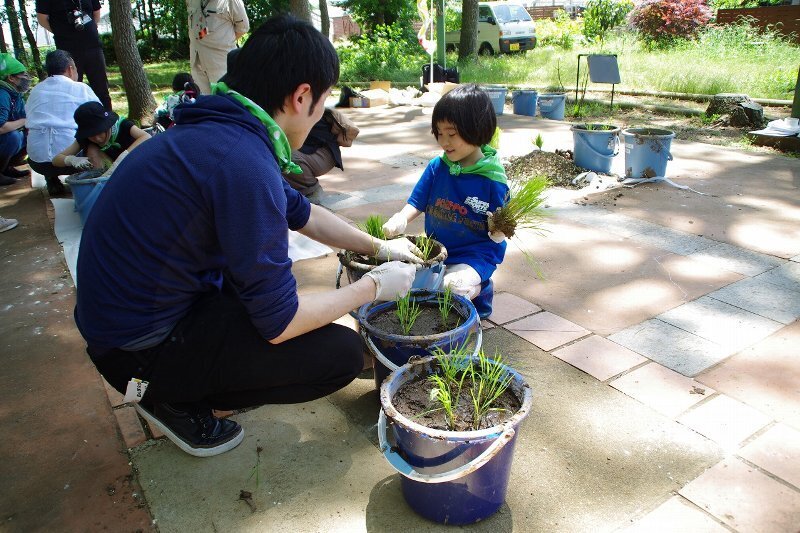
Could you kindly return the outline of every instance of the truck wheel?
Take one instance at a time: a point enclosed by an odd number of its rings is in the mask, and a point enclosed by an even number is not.
[[[479,49],[478,54],[482,56],[491,56],[495,53],[494,52],[491,46],[487,43],[482,43]]]

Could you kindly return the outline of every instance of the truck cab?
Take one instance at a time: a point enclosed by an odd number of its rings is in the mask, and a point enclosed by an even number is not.
[[[536,40],[534,22],[527,11],[520,2],[507,1],[479,2],[478,35],[478,54],[485,55],[519,52],[535,48]],[[446,33],[445,40],[447,52],[457,51],[460,41],[460,31]]]

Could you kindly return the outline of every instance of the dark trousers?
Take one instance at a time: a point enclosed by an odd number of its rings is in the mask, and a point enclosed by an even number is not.
[[[58,177],[64,175],[70,175],[83,171],[70,166],[62,167],[57,167],[48,162],[39,163],[29,159],[28,162],[32,170],[44,176],[47,183],[49,184],[58,181]]]
[[[216,409],[229,410],[268,404],[284,404],[310,401],[330,394],[350,383],[363,369],[364,343],[357,333],[347,327],[331,324],[279,344],[272,345],[258,333],[234,291],[226,285],[222,292],[203,296],[176,326],[166,340],[156,347],[135,352],[116,349],[105,351],[88,346],[87,350],[98,370],[114,388],[123,393],[130,378],[139,378],[149,382],[143,401],[150,403],[200,403]]]
[[[83,81],[84,74],[86,75],[89,85],[106,109],[111,110],[111,100],[109,92],[109,86],[106,69],[106,64],[102,47],[93,47],[91,48],[84,48],[66,49],[72,56],[76,65],[78,74],[79,81]]]

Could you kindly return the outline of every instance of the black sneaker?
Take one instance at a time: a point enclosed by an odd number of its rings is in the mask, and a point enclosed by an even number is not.
[[[61,196],[66,194],[67,190],[64,184],[57,178],[47,182],[47,189],[49,196]]]
[[[188,454],[199,457],[209,457],[223,453],[236,447],[243,439],[244,434],[243,429],[238,423],[229,419],[219,419],[213,416],[211,409],[198,407],[189,411],[182,411],[168,404],[155,404],[152,409],[144,407],[139,402],[133,405],[139,414],[165,434],[171,441]]]
[[[4,175],[9,176],[15,178],[21,178],[26,177],[30,175],[30,170],[19,170],[9,165],[3,172]]]

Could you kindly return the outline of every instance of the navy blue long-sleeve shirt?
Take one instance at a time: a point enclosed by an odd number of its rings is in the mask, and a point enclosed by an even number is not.
[[[75,317],[79,330],[90,345],[105,348],[141,349],[160,342],[204,292],[220,290],[224,273],[233,284],[258,331],[269,341],[281,334],[297,312],[298,300],[288,252],[288,229],[300,229],[307,223],[310,213],[310,203],[290,187],[282,177],[264,126],[237,102],[226,96],[207,96],[175,109],[176,126],[138,146],[120,165],[97,200],[84,227],[77,266],[78,285]]]

